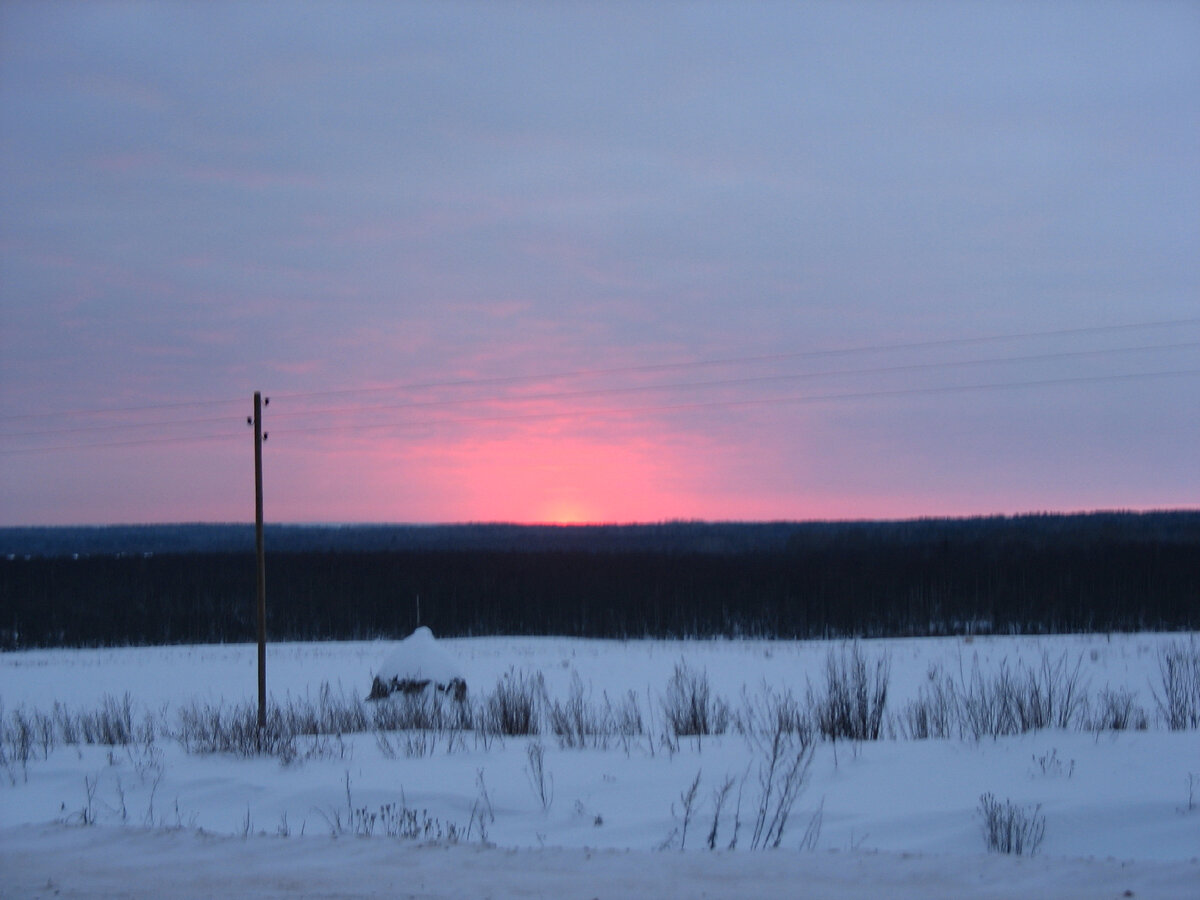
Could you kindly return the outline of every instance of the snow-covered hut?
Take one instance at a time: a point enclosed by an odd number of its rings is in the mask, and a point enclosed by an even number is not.
[[[368,700],[378,700],[397,692],[411,694],[431,689],[443,692],[459,702],[465,699],[467,688],[466,680],[451,654],[438,644],[429,628],[423,626],[417,628],[409,637],[401,641],[384,660],[378,672],[374,675]]]

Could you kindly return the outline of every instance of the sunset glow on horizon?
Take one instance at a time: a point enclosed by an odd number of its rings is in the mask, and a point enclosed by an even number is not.
[[[252,515],[250,395],[264,392],[266,511],[277,522],[536,522],[564,524],[716,520],[867,519],[1200,506],[1200,168],[1200,7],[1186,4],[657,4],[610,6],[496,4],[74,4],[16,1],[0,12],[0,525],[248,520]]]

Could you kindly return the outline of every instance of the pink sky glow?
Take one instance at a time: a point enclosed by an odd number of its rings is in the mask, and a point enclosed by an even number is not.
[[[265,393],[267,518],[287,522],[635,521],[877,518],[1200,506],[1200,167],[1200,5],[1140,2],[679,4],[366,3],[71,4],[17,0],[0,6],[0,525],[248,520],[252,516],[251,393]]]

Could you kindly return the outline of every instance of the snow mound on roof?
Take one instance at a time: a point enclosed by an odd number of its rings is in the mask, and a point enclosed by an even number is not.
[[[439,685],[448,685],[456,679],[465,680],[462,673],[453,656],[437,642],[429,628],[423,626],[418,628],[407,638],[401,641],[384,660],[376,674],[382,681],[413,682],[429,681]]]

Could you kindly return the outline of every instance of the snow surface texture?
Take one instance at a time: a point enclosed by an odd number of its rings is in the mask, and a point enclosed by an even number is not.
[[[842,900],[960,900],[968,897],[1073,900],[1195,898],[1200,869],[1195,863],[1155,863],[992,856],[967,859],[860,852],[778,853],[655,853],[607,850],[512,851],[495,848],[398,846],[394,841],[261,837],[242,839],[187,832],[46,828],[0,831],[0,871],[4,872],[3,895],[24,897],[269,898],[317,897],[462,898],[609,898],[613,900],[664,900],[683,897],[719,900],[836,898]]]
[[[0,791],[0,896],[300,896],[787,897],[902,897],[1200,897],[1200,731],[1169,732],[1153,716],[1160,649],[1189,635],[1127,635],[864,641],[859,644],[868,661],[886,654],[892,671],[888,710],[894,714],[931,681],[930,672],[987,671],[1066,655],[1090,693],[1126,688],[1152,716],[1150,730],[1092,733],[1054,728],[1003,738],[819,743],[779,851],[748,850],[747,829],[757,803],[760,755],[745,737],[732,733],[662,744],[662,698],[677,663],[708,675],[713,693],[736,705],[768,688],[801,694],[820,683],[828,652],[841,644],[773,641],[616,642],[539,638],[445,640],[439,643],[476,690],[489,691],[508,671],[539,673],[548,699],[564,700],[581,686],[589,702],[635,694],[646,722],[646,734],[602,749],[561,749],[552,735],[437,744],[414,755],[387,751],[373,732],[344,735],[323,755],[284,766],[277,759],[189,753],[176,741],[160,736],[152,748],[63,745],[21,767],[10,762]],[[0,655],[0,691],[4,712],[50,710],[57,701],[75,709],[93,709],[105,695],[129,693],[134,707],[167,719],[186,702],[247,703],[256,695],[254,646],[24,652]],[[317,696],[324,685],[361,698],[368,674],[394,647],[381,643],[271,645],[268,684],[277,699]],[[985,854],[978,799],[987,792],[1022,805],[1040,804],[1047,831],[1039,856],[1020,858]],[[378,814],[401,805],[460,833],[458,845],[382,837],[354,840],[353,811]],[[730,777],[743,786],[741,842],[735,851],[705,849],[720,786]],[[718,818],[717,848],[726,847],[735,828],[733,799]],[[698,779],[693,819],[680,853],[684,793]],[[533,749],[541,748],[545,790],[538,792]],[[819,824],[814,850],[799,849],[809,824]]]

